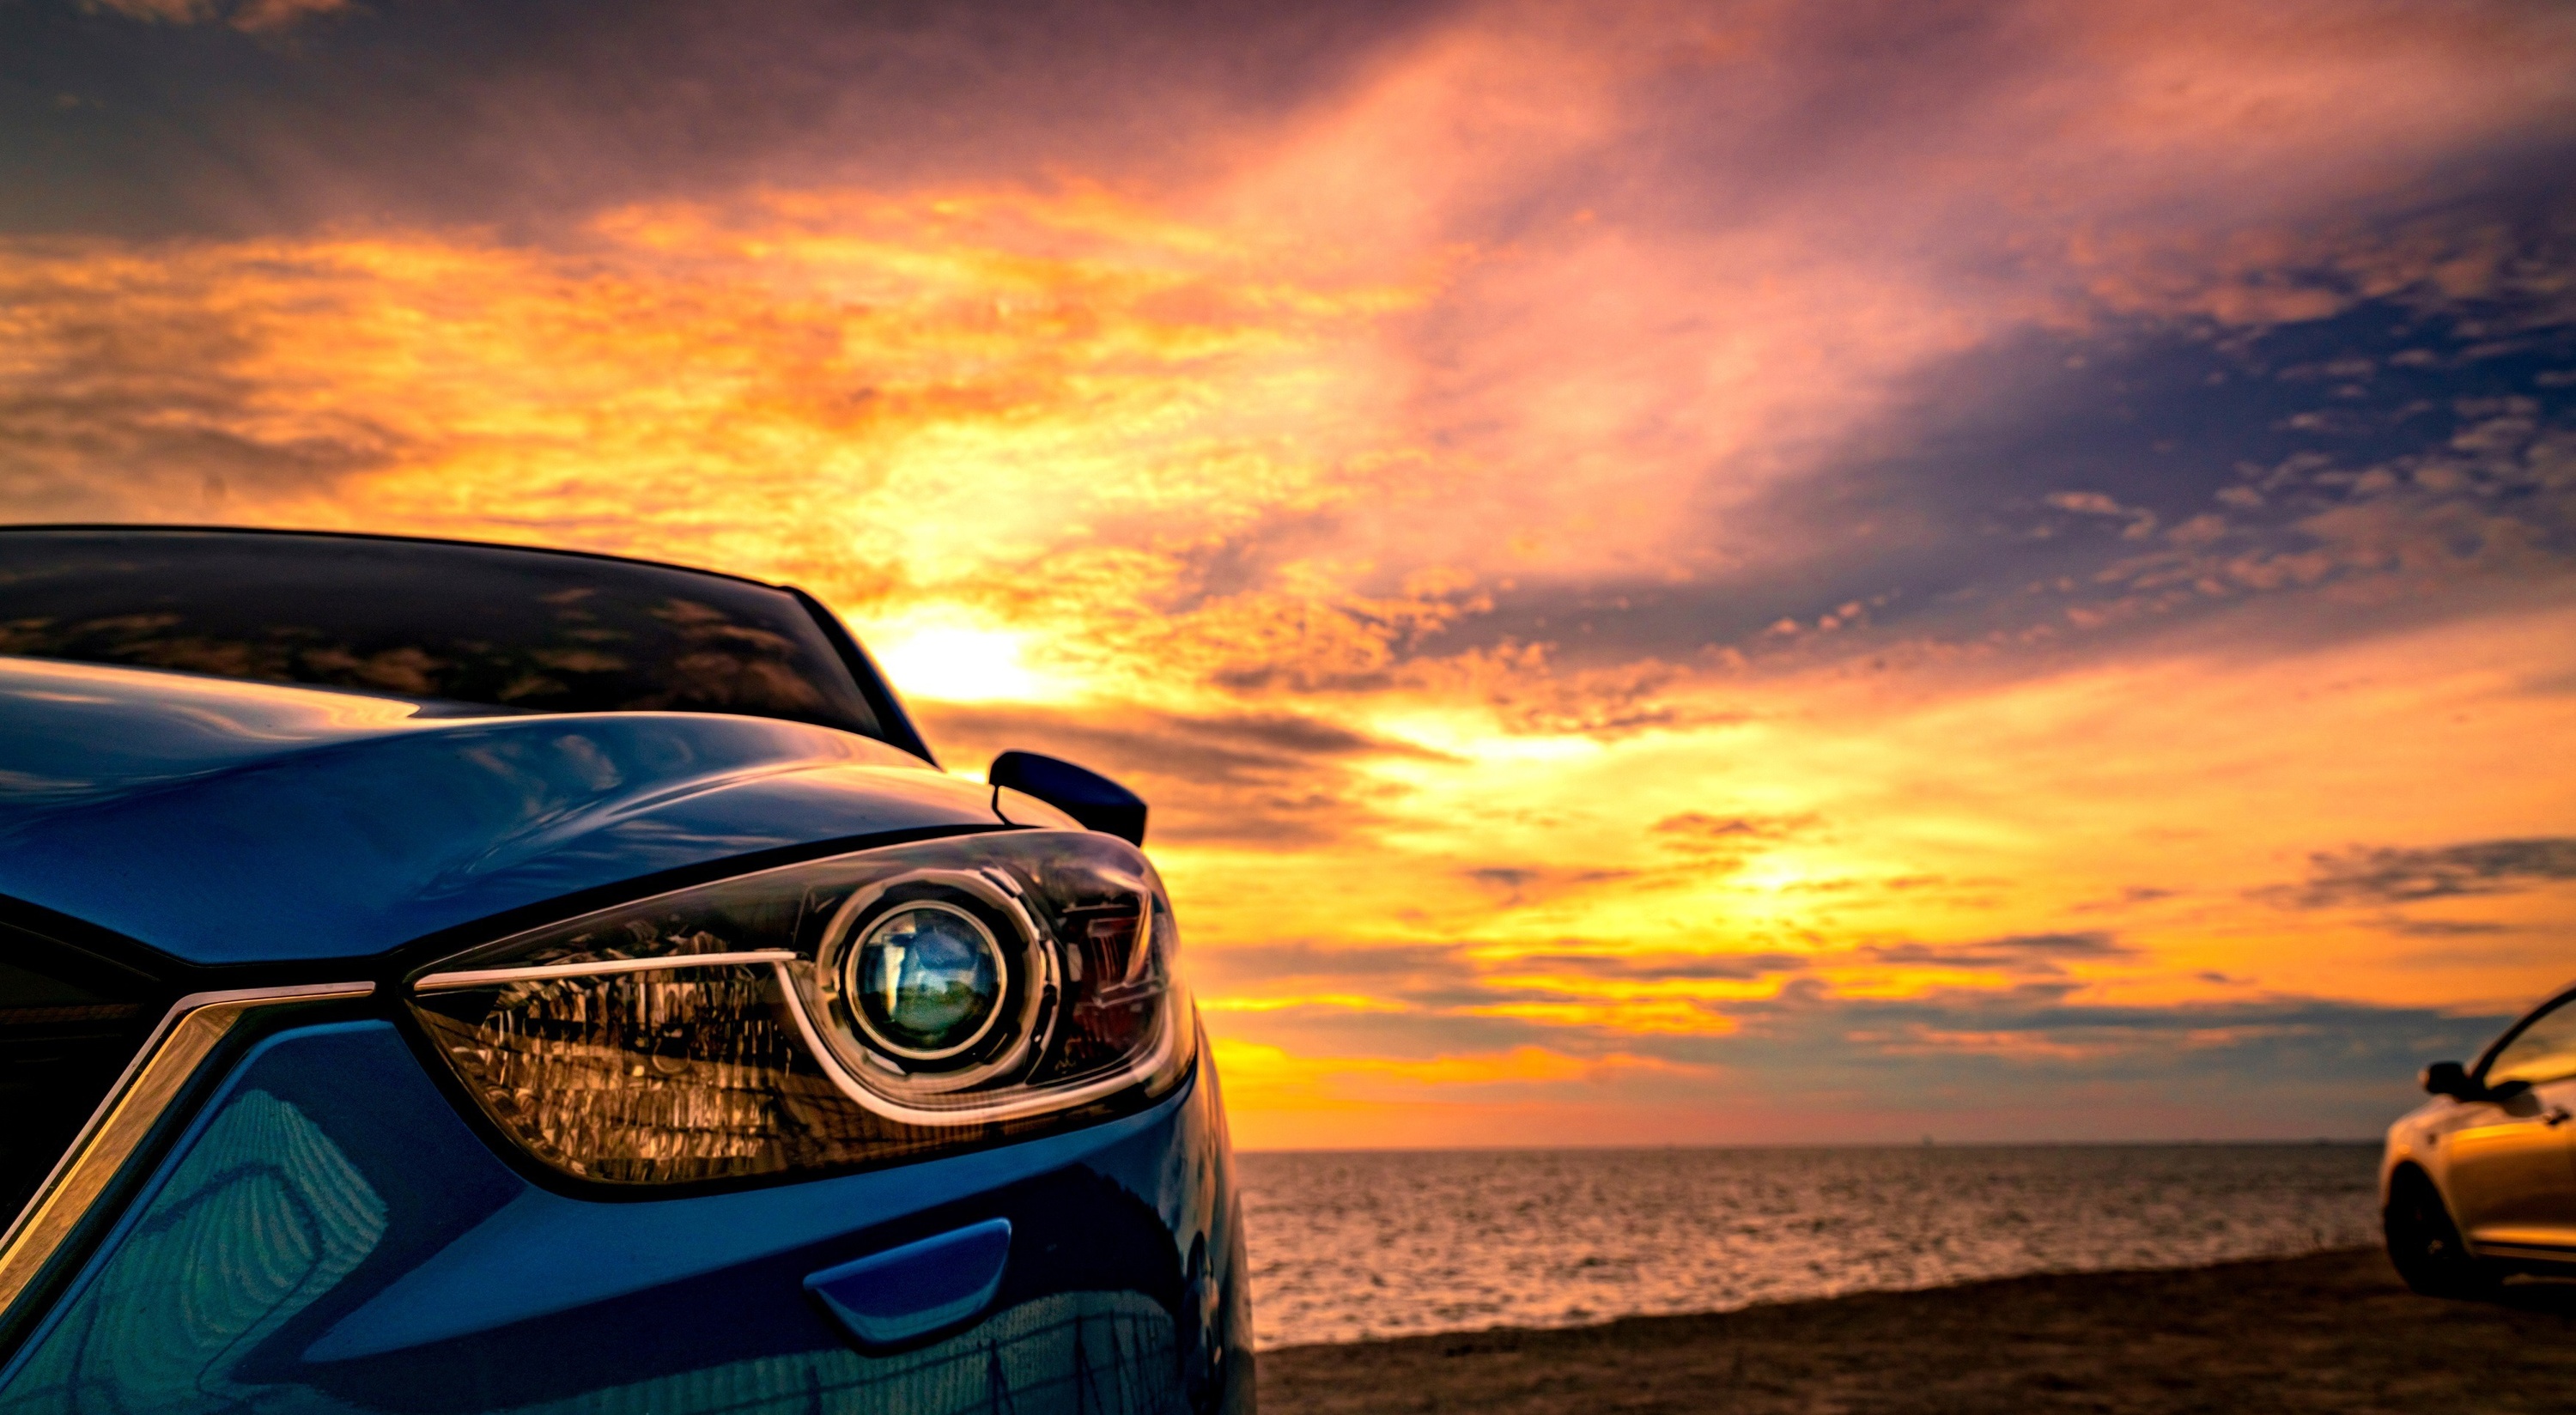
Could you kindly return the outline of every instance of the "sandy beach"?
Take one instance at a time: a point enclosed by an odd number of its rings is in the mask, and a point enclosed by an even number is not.
[[[2513,1284],[2497,1303],[2436,1302],[2406,1292],[2376,1249],[2178,1270],[2033,1276],[1917,1292],[1864,1294],[1700,1316],[1634,1318],[1586,1328],[1502,1331],[1277,1349],[1260,1356],[1260,1406],[1265,1415],[1360,1415],[1364,1412],[1473,1412],[1477,1415],[1562,1415],[1607,1411],[1849,1412],[2576,1411],[2576,1284]]]

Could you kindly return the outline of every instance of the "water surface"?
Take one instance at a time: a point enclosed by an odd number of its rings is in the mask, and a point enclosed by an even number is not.
[[[1917,1288],[2028,1272],[2192,1265],[2366,1243],[2376,1240],[2375,1145],[2303,1145],[1349,1152],[1248,1152],[1238,1157],[1245,1195],[1260,1344],[1278,1346],[1486,1327],[1565,1325],[1633,1314],[1715,1310],[1860,1290]]]

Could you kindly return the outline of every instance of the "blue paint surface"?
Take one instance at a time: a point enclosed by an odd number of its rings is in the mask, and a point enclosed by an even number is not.
[[[436,931],[594,887],[767,849],[887,831],[997,826],[987,786],[943,775],[905,752],[848,732],[769,719],[688,713],[434,715],[439,710],[399,699],[132,669],[0,657],[0,890],[202,964],[362,958]]]
[[[1142,1114],[1015,1145],[867,1173],[685,1199],[600,1203],[532,1186],[468,1129],[390,1023],[364,1022],[300,1028],[266,1041],[239,1064],[0,1378],[0,1413],[50,1415],[97,1409],[284,1412],[529,1410],[574,1399],[599,1412],[984,1411],[1000,1399],[1019,1411],[1216,1409],[1224,1396],[1224,1353],[1247,1348],[1240,1238],[1213,1087],[1206,1075]],[[806,1292],[805,1281],[946,1233],[989,1231],[998,1221],[1011,1233],[991,1290],[959,1320],[989,1312],[953,1337],[896,1352],[858,1352]]]
[[[263,1041],[234,1065],[0,1372],[0,1414],[445,1411],[733,1412],[1218,1411],[1249,1397],[1250,1338],[1241,1230],[1212,1070],[1141,1113],[973,1152],[866,1172],[676,1198],[606,1200],[539,1186],[470,1126],[390,1021],[300,1027]],[[796,723],[702,714],[515,715],[180,674],[0,658],[0,890],[203,964],[312,960],[327,978],[421,935],[669,869],[877,832],[995,827],[992,792],[867,738]]]
[[[914,1340],[978,1315],[998,1292],[1008,1259],[1012,1229],[1008,1219],[992,1219],[809,1274],[802,1283],[864,1345],[894,1345]]]

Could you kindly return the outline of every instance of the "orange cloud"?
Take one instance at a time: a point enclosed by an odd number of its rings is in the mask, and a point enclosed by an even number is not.
[[[2319,896],[2310,862],[2576,836],[2576,794],[2545,748],[2576,728],[2567,546],[2576,444],[2547,364],[2565,325],[2563,255],[2466,171],[2509,168],[2568,129],[2568,22],[2531,7],[1993,10],[1934,23],[1904,5],[1839,18],[1784,4],[1591,10],[1509,3],[1389,36],[1328,83],[1209,132],[1150,181],[1121,163],[973,183],[704,180],[615,202],[543,234],[383,220],[249,237],[0,239],[0,495],[15,516],[271,522],[537,541],[706,563],[814,587],[880,648],[960,766],[1008,745],[1060,750],[1145,789],[1243,1134],[1268,1141],[1403,1137],[1428,1105],[1444,1138],[1507,1140],[1532,1119],[1586,1137],[1728,1135],[1752,1071],[1855,1113],[1949,1103],[2007,1061],[2087,1078],[2163,1047],[2345,1072],[2267,1048],[2374,1029],[2390,1052],[2555,982],[2571,894],[2556,876],[2516,874],[2471,900]],[[294,2],[228,10],[235,25],[335,8]],[[180,22],[213,8],[119,0],[120,12]]]

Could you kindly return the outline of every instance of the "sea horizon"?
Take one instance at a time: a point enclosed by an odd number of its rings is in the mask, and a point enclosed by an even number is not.
[[[1636,1315],[1707,1312],[1863,1291],[1910,1290],[2033,1273],[2183,1267],[2348,1247],[2376,1240],[2378,1147],[2374,1141],[2261,1141],[1383,1149],[1245,1151],[1237,1157],[1251,1254],[1256,1334],[1262,1347],[1354,1341],[1453,1331],[1580,1325]]]
[[[1442,1154],[1476,1153],[1515,1154],[1771,1150],[2061,1149],[2104,1149],[2174,1147],[2380,1147],[2383,1136],[2319,1137],[2295,1139],[2196,1139],[2024,1140],[1750,1141],[1718,1143],[1572,1143],[1557,1145],[1436,1145],[1234,1146],[1237,1155]]]

